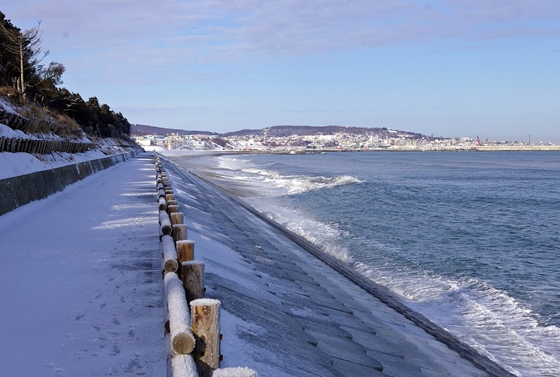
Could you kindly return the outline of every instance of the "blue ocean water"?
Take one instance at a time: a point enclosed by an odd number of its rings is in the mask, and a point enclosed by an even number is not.
[[[205,157],[199,160],[213,176],[230,183],[238,195],[262,212],[346,262],[371,279],[390,288],[410,307],[424,315],[516,374],[522,376],[560,376],[560,152],[465,152],[387,153],[336,153],[301,155],[232,155]]]

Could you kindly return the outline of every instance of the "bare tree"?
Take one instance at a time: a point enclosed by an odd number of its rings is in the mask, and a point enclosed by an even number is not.
[[[8,29],[0,22],[0,33],[2,33],[4,42],[2,48],[11,54],[17,57],[16,59],[19,73],[19,77],[13,79],[16,91],[25,98],[25,93],[27,86],[33,75],[38,73],[39,64],[49,53],[49,51],[42,51],[41,47],[42,41],[42,32],[40,28],[40,20],[37,26],[22,32],[18,29]],[[58,81],[61,78],[59,74]]]

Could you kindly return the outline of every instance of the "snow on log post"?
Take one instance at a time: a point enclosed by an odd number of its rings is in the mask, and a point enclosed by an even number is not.
[[[163,308],[164,314],[164,332],[166,339],[169,337],[169,345],[168,350],[166,346],[166,350],[169,355],[171,352],[171,343],[169,335],[170,333],[169,318],[169,314],[167,304],[167,297],[165,289],[165,283],[164,285],[162,295]],[[165,277],[165,273],[162,277],[163,280]]]
[[[161,211],[166,211],[167,209],[167,204],[165,198],[160,196],[158,199],[158,210]]]
[[[200,299],[204,297],[204,262],[192,260],[192,261],[181,262],[181,278],[185,292],[187,302],[190,303],[194,300]]]
[[[189,310],[185,297],[184,290],[181,282],[175,273],[172,272],[165,275],[164,281],[167,304],[172,353],[179,355],[185,355],[191,353],[195,346],[195,338],[192,333],[189,325],[190,321]]]
[[[213,371],[219,368],[220,360],[220,334],[219,315],[220,301],[213,299],[198,299],[190,302],[191,310],[191,321],[192,331],[196,339],[196,343],[193,355],[197,368],[200,377],[210,377]]]
[[[183,224],[184,218],[184,216],[182,212],[175,212],[170,215],[170,220],[173,226],[174,225],[179,225]]]
[[[188,239],[187,238],[187,226],[183,224],[173,224],[172,222],[172,234],[175,242]],[[177,213],[171,213],[172,217]]]
[[[172,237],[168,235],[164,235],[161,240],[163,263],[164,273],[175,272],[178,270],[179,263],[178,265],[175,243]]]
[[[194,260],[194,250],[195,242],[191,240],[180,240],[176,242],[177,258],[180,267],[183,262],[186,262]]]
[[[167,205],[167,212],[170,216],[173,213],[180,212],[180,206],[178,205]]]
[[[196,365],[193,359],[190,355],[177,355],[171,358],[171,363],[172,377],[199,377],[196,369]]]
[[[252,369],[245,367],[230,367],[228,368],[218,369],[213,372],[212,377],[257,377],[258,375],[256,371]]]
[[[172,231],[171,223],[170,220],[169,216],[165,210],[160,210],[159,213],[159,221],[161,228],[162,234],[167,235],[171,235]]]

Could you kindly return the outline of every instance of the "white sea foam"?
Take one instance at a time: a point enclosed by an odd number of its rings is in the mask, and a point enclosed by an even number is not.
[[[236,157],[228,156],[219,156],[218,158],[217,156],[218,167],[222,169],[234,170],[238,170],[242,169],[248,165],[249,161],[249,160]]]
[[[349,254],[348,250],[337,242],[341,236],[341,231],[333,224],[328,224],[313,219],[308,215],[297,209],[278,205],[271,201],[253,200],[249,200],[249,203],[266,216],[314,244],[320,247],[326,252],[340,260],[346,263],[352,263],[352,259]]]
[[[555,326],[540,326],[538,316],[519,302],[505,293],[473,278],[456,281],[431,274],[402,269],[398,271],[387,266],[381,268],[357,262],[356,267],[360,272],[374,281],[387,287],[399,295],[407,305],[453,333],[460,339],[503,366],[515,375],[522,376],[557,376],[560,369],[560,329]],[[541,339],[548,339],[545,344]]]
[[[218,168],[223,169],[222,174],[233,180],[240,182],[244,182],[250,186],[258,186],[260,195],[267,197],[275,197],[285,195],[291,195],[304,193],[310,191],[351,184],[360,183],[360,180],[348,175],[343,175],[332,177],[305,175],[287,175],[272,169],[253,165],[250,160],[231,156],[220,156],[216,158],[217,162]]]
[[[281,193],[294,194],[299,194],[309,191],[362,182],[357,179],[348,175],[334,177],[314,176],[308,176],[284,175],[275,171],[263,169],[247,168],[242,171],[253,175],[253,178],[262,183],[269,184],[276,188],[282,189]]]

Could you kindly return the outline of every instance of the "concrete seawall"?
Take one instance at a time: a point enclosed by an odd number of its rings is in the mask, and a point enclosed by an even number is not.
[[[57,192],[61,191],[67,186],[85,178],[90,175],[131,158],[135,152],[128,152],[122,154],[106,157],[65,166],[0,180],[0,192],[2,192],[2,200],[0,200],[0,216],[32,201],[43,199]]]
[[[205,264],[204,278],[207,297],[220,300],[225,326],[223,348],[226,358],[244,359],[244,364],[263,375],[286,376],[337,376],[436,377],[444,376],[467,377],[510,377],[514,375],[418,313],[403,305],[394,294],[358,273],[349,266],[330,256],[309,242],[266,217],[224,189],[190,170],[191,164],[175,165],[172,160],[161,159],[175,191],[175,198],[181,206],[190,239],[196,244],[195,253]],[[233,333],[242,341],[228,343]],[[259,355],[253,359],[249,355]]]

